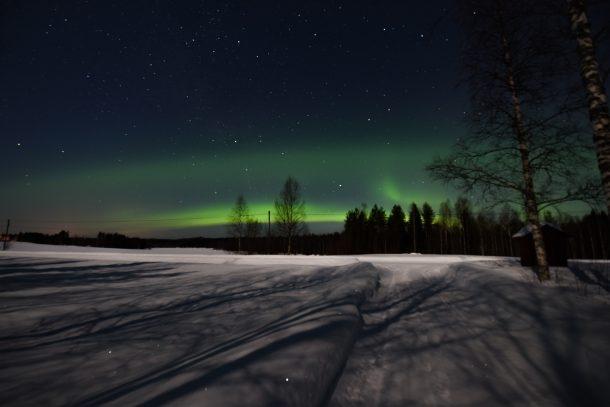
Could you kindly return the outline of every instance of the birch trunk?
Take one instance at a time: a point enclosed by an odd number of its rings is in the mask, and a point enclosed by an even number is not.
[[[527,221],[530,224],[536,256],[537,262],[537,273],[539,281],[545,281],[550,279],[550,275],[542,232],[539,218],[538,207],[534,187],[533,174],[529,154],[529,144],[524,126],[524,122],[520,99],[517,90],[513,71],[512,58],[509,44],[505,35],[502,35],[502,46],[504,53],[504,63],[506,67],[506,82],[511,94],[514,119],[513,126],[513,130],[517,140],[522,168],[522,173],[524,188],[522,192]]]
[[[589,115],[593,131],[593,136],[596,149],[599,170],[601,175],[608,213],[610,213],[610,118],[607,97],[601,77],[599,66],[595,53],[595,48],[590,26],[586,12],[586,4],[584,0],[568,0],[568,8],[572,31],[576,39],[578,51],[580,58],[580,68],[582,80],[587,93]]]

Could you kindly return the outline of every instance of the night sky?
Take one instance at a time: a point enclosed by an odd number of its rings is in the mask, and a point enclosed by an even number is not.
[[[108,1],[4,2],[0,17],[0,141],[3,188],[0,216],[13,218],[13,230],[53,232],[63,229],[82,234],[95,234],[99,230],[145,236],[184,236],[221,234],[229,210],[239,192],[244,194],[253,213],[265,216],[288,174],[301,181],[312,231],[336,229],[348,208],[377,202],[389,209],[393,203],[430,202],[433,206],[456,193],[430,181],[423,168],[434,155],[445,153],[466,130],[462,120],[468,101],[465,89],[456,87],[459,79],[457,30],[446,14],[451,1],[408,2],[386,1],[313,2],[269,1],[179,1]]]

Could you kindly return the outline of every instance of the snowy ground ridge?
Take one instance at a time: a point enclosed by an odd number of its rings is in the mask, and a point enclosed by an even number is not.
[[[197,364],[199,360],[212,358],[217,355],[222,356],[222,362],[208,372],[207,377],[219,375],[235,366],[241,365],[284,346],[309,338],[328,335],[328,331],[337,330],[336,336],[328,348],[321,356],[332,362],[316,372],[321,379],[311,390],[316,405],[327,405],[349,357],[354,344],[363,327],[363,321],[360,307],[373,295],[379,286],[379,271],[370,263],[357,263],[349,265],[322,269],[320,273],[340,274],[350,278],[357,276],[368,276],[366,283],[338,302],[312,309],[306,309],[286,319],[267,325],[265,333],[258,330],[246,332],[221,346],[209,349],[204,353],[181,364],[173,366],[167,371],[163,371],[155,376],[125,384],[119,389],[101,393],[80,402],[84,407],[110,403],[122,404],[122,396],[131,395],[138,389],[151,386],[165,377],[170,377],[175,373]],[[142,405],[157,405],[175,401],[174,397],[180,394],[183,389],[179,386],[149,398]],[[332,307],[342,310],[337,316],[332,316],[327,310]],[[284,329],[286,324],[298,325],[298,331]],[[323,323],[317,323],[321,313],[323,317]],[[154,394],[155,390],[151,388],[146,394]],[[274,333],[268,335],[268,330]],[[300,402],[304,400],[293,400]],[[302,405],[313,405],[308,403]]]
[[[336,365],[334,375],[330,376],[327,386],[319,405],[323,406],[328,405],[341,378],[358,337],[362,334],[364,326],[364,322],[362,310],[362,306],[369,300],[376,295],[381,285],[381,271],[371,263],[367,262],[363,262],[347,268],[353,270],[358,268],[373,275],[372,283],[357,295],[355,297],[356,301],[355,305],[358,319],[358,323],[354,324],[349,336],[349,340],[341,350],[341,357]]]
[[[3,302],[0,343],[0,378],[8,387],[0,385],[0,404],[157,405],[170,403],[220,405],[243,405],[245,397],[253,405],[323,405],[329,401],[363,325],[361,308],[380,286],[379,272],[372,263],[358,262],[340,266],[312,267],[275,266],[271,269],[223,263],[219,265],[148,263],[114,263],[109,260],[85,260],[33,257],[14,252],[12,256],[0,256],[1,297]],[[270,386],[276,388],[270,393],[264,390]],[[27,314],[22,313],[26,307],[32,310]],[[32,396],[31,388],[40,389]]]

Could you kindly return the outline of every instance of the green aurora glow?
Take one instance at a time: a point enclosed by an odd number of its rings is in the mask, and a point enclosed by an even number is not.
[[[268,210],[273,210],[273,201],[287,176],[292,175],[301,182],[306,203],[307,219],[312,231],[317,230],[315,224],[326,224],[325,230],[337,229],[347,210],[362,204],[380,204],[389,209],[395,202],[405,206],[412,201],[420,203],[427,201],[435,206],[452,193],[441,185],[431,184],[423,169],[426,163],[437,151],[428,147],[370,142],[366,145],[337,146],[331,143],[295,146],[286,149],[252,146],[243,146],[214,153],[182,153],[177,156],[140,159],[136,158],[108,164],[94,162],[89,165],[64,166],[60,171],[29,177],[28,184],[13,185],[17,202],[27,202],[14,212],[54,214],[31,220],[45,220],[50,229],[68,228],[71,232],[89,234],[102,230],[147,235],[221,234],[231,207],[237,195],[243,193],[249,204],[250,210],[261,222],[266,222]],[[24,221],[31,216],[20,216],[23,229],[27,229]],[[40,202],[45,202],[45,210],[38,210]]]

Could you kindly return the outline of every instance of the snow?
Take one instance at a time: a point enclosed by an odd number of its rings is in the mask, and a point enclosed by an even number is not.
[[[446,272],[433,275],[416,267],[395,265],[393,270],[421,274],[420,278],[403,285],[395,280],[381,281],[381,289],[361,309],[364,321],[363,333],[357,341],[331,400],[332,406],[363,405],[488,405],[511,404],[534,405],[608,405],[610,398],[609,383],[610,346],[607,339],[610,332],[610,307],[607,296],[603,299],[582,295],[553,283],[541,285],[513,262],[467,262],[446,268]]]
[[[122,249],[90,247],[47,245],[18,242],[13,242],[7,252],[23,257],[67,259],[78,260],[100,260],[146,262],[190,263],[254,265],[258,266],[279,265],[330,266],[341,266],[361,262],[390,263],[394,262],[439,263],[447,264],[460,262],[468,260],[500,259],[495,257],[467,256],[455,256],[421,255],[413,256],[413,254],[389,255],[378,254],[374,255],[342,256],[296,255],[241,255],[213,249],[203,248],[156,248],[143,250],[139,249]]]
[[[311,405],[504,404],[610,404],[610,345],[610,305],[606,294],[587,295],[570,287],[567,269],[555,270],[559,280],[541,286],[514,259],[471,256],[389,255],[340,256],[248,256],[204,249],[125,250],[16,243],[0,257],[0,405],[48,404],[117,405],[172,403],[182,405]]]

